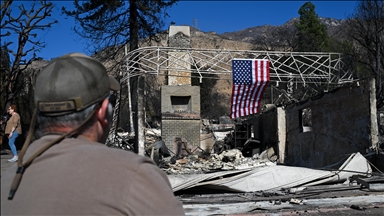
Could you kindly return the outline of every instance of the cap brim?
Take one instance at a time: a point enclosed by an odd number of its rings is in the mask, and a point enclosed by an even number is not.
[[[109,78],[110,87],[109,88],[114,91],[119,91],[120,89],[120,85],[118,81],[113,77],[112,76],[108,76]]]

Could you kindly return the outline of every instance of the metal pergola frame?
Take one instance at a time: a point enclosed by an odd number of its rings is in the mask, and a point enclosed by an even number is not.
[[[232,59],[268,59],[270,62],[270,73],[271,81],[280,82],[291,82],[293,80],[304,85],[307,83],[317,83],[319,86],[325,83],[330,84],[338,84],[353,81],[352,74],[353,69],[346,58],[343,57],[341,53],[307,52],[290,52],[268,51],[236,50],[213,49],[177,48],[173,47],[145,47],[130,52],[123,58],[127,63],[123,73],[122,83],[130,77],[137,76],[141,74],[165,75],[167,71],[194,72],[200,74],[201,79],[203,74],[214,74],[231,79],[232,73]],[[169,59],[176,60],[170,63]]]
[[[130,52],[125,55],[120,63],[122,77],[120,80],[121,85],[126,82],[131,78],[143,74],[161,76],[170,76],[169,71],[188,72],[196,74],[199,79],[212,78],[204,74],[213,74],[218,75],[219,79],[228,79],[232,80],[232,59],[268,59],[270,62],[270,82],[274,82],[277,84],[273,88],[281,91],[289,99],[295,99],[291,97],[292,85],[307,87],[310,83],[312,88],[335,88],[344,84],[353,82],[354,69],[351,61],[340,53],[308,52],[291,52],[269,51],[238,50],[216,49],[179,48],[177,47],[143,47]],[[119,94],[114,111],[112,127],[110,133],[110,137],[116,137],[116,132],[117,120],[119,113]],[[173,72],[172,76],[181,76]],[[285,85],[279,85],[279,83],[288,83]]]

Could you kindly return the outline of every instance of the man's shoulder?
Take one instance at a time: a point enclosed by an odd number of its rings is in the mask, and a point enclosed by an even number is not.
[[[104,144],[80,139],[73,139],[67,141],[75,144],[79,144],[75,147],[80,151],[85,152],[96,157],[109,159],[113,158],[113,160],[109,160],[107,161],[111,161],[120,162],[118,161],[129,162],[136,161],[139,163],[145,163],[147,162],[152,163],[152,160],[150,158],[139,155],[131,151],[129,151],[112,147],[109,147]]]
[[[80,138],[66,138],[56,145],[50,150],[48,152],[62,153],[68,156],[71,155],[86,155],[89,157],[103,159],[108,159],[107,161],[112,161],[119,162],[117,161],[131,162],[136,161],[139,163],[144,163],[148,162],[152,163],[152,160],[150,158],[138,155],[134,152],[111,147],[106,146],[105,144],[96,142],[90,141],[84,138],[78,137]],[[48,136],[44,136],[37,140],[32,143],[31,147],[33,147],[33,152],[42,147],[53,140],[59,136],[49,135]],[[112,158],[114,160],[109,160]]]

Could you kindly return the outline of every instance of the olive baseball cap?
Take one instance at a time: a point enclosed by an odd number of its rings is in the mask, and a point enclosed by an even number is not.
[[[34,102],[39,113],[48,116],[57,116],[80,111],[88,107],[105,99],[108,95],[110,90],[116,91],[120,90],[120,84],[115,78],[107,75],[106,68],[97,60],[81,53],[70,53],[54,59],[46,66],[42,70],[38,75],[36,81],[36,85],[34,95]]]

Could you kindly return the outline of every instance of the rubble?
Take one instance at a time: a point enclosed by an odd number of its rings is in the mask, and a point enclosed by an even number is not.
[[[226,215],[230,214],[263,215],[382,215],[384,204],[384,194],[368,195],[363,192],[353,191],[355,192],[345,191],[338,192],[338,197],[324,190],[315,195],[307,195],[302,198],[294,198],[298,195],[275,195],[266,197],[260,196],[254,193],[238,194],[221,194],[197,195],[192,198],[185,196],[180,198],[183,204],[186,215]]]
[[[210,173],[219,171],[238,170],[248,169],[254,167],[260,166],[260,164],[264,164],[271,161],[267,157],[261,158],[258,154],[253,157],[244,157],[239,149],[232,149],[223,152],[220,154],[211,154],[208,156],[203,157],[199,157],[199,155],[193,154],[181,159],[176,160],[176,163],[172,164],[169,160],[172,158],[165,158],[164,163],[159,167],[169,175],[180,174],[197,174]]]
[[[373,173],[368,161],[359,152],[352,155],[335,171],[297,167],[290,167],[268,162],[252,168],[202,174],[176,175],[168,175],[173,189],[179,199],[183,204],[186,215],[216,215],[239,214],[251,214],[266,215],[273,214],[282,215],[295,213],[305,215],[327,213],[338,215],[354,215],[356,210],[368,214],[377,215],[382,214],[384,206],[384,195],[383,190],[384,174]]]
[[[161,169],[167,174],[174,192],[183,205],[186,215],[249,214],[258,213],[262,214],[282,212],[293,212],[306,214],[310,212],[328,212],[346,214],[357,211],[375,214],[384,208],[384,186],[384,175],[379,173],[373,173],[370,162],[362,155],[358,152],[351,154],[348,158],[319,169],[314,169],[302,167],[286,166],[279,163],[278,156],[273,147],[268,147],[262,151],[253,151],[259,146],[260,142],[252,138],[247,139],[240,149],[233,145],[234,124],[222,125],[203,121],[201,146],[192,146],[182,137],[175,137],[174,142],[178,147],[174,153],[169,149],[165,150],[166,146],[162,142],[160,129],[145,128],[146,140],[145,145],[147,156],[152,158]],[[120,140],[130,143],[131,138],[128,133],[119,133]]]
[[[320,169],[314,169],[281,165],[269,162],[261,163],[253,163],[254,167],[250,167],[245,169],[230,169],[233,170],[243,170],[243,172],[235,172],[223,171],[207,174],[203,177],[200,175],[191,174],[187,176],[182,174],[174,175],[167,175],[170,181],[174,191],[204,186],[205,188],[218,189],[226,191],[249,192],[271,190],[277,190],[285,188],[300,187],[304,187],[324,184],[337,183],[342,183],[347,184],[351,181],[350,177],[357,174],[368,177],[372,177],[372,170],[366,158],[359,153],[355,153],[350,155],[348,159],[336,170]]]

